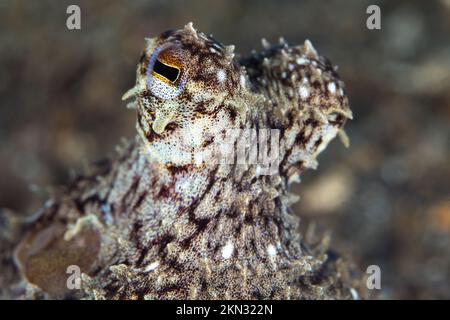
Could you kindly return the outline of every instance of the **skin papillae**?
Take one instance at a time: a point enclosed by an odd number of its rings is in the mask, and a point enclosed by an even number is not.
[[[316,157],[339,132],[351,114],[343,84],[330,62],[318,54],[308,40],[301,46],[292,46],[282,41],[273,47],[263,40],[264,50],[239,61],[235,58],[233,46],[225,46],[187,24],[182,30],[169,31],[148,40],[137,68],[136,86],[124,95],[124,99],[135,98],[128,106],[137,110],[136,137],[122,144],[114,157],[95,166],[86,174],[77,178],[64,190],[54,197],[24,227],[3,216],[2,264],[3,274],[1,278],[3,296],[29,298],[150,299],[343,299],[355,297],[358,282],[347,264],[322,241],[312,245],[298,231],[298,218],[288,209],[297,198],[288,191],[304,169],[317,167]],[[278,156],[274,172],[261,174],[261,163],[221,162],[216,150],[229,155],[240,144],[262,147],[259,140],[249,140],[245,129],[272,129],[278,132],[278,151],[269,146]],[[69,289],[67,268],[73,265],[81,269],[81,289]],[[5,256],[14,247],[15,268]],[[232,141],[224,150],[226,137]]]

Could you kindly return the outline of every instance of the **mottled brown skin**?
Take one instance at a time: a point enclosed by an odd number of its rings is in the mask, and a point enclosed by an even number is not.
[[[160,37],[149,40],[137,69],[137,85],[125,98],[134,96],[136,101],[131,105],[137,109],[137,136],[121,146],[115,157],[93,168],[91,173],[79,177],[60,195],[49,201],[32,223],[25,227],[26,233],[16,251],[16,261],[26,281],[15,288],[26,287],[22,297],[30,298],[51,297],[68,297],[98,299],[344,299],[355,297],[354,287],[357,283],[346,264],[328,249],[325,242],[311,247],[298,232],[298,221],[288,208],[295,198],[289,191],[289,186],[304,169],[316,167],[316,156],[336,134],[351,115],[341,81],[330,63],[317,54],[308,41],[302,46],[289,46],[283,41],[239,62],[235,60],[232,47],[225,47],[210,37],[196,32],[190,23],[184,29],[163,33]],[[225,129],[273,128],[280,131],[280,162],[274,175],[258,175],[256,165],[225,164],[209,153],[197,163],[186,163],[171,152],[186,152],[186,159],[193,158],[203,150],[215,150]],[[187,78],[184,89],[175,96],[173,89],[162,84],[156,89],[147,83],[149,63],[155,48],[164,48],[175,43],[174,49],[156,57],[166,63],[171,63],[181,70],[177,82]],[[67,290],[64,276],[68,265],[79,265],[83,272],[81,290]],[[202,134],[197,135],[185,145],[186,127]],[[6,268],[12,273],[10,264],[3,262]],[[12,248],[4,242],[4,251]]]

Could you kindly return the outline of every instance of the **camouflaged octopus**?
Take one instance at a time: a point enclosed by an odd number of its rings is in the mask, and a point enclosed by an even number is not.
[[[345,264],[324,245],[310,246],[298,231],[298,218],[288,209],[297,198],[289,192],[290,183],[297,181],[302,170],[317,167],[316,157],[339,132],[351,114],[343,83],[328,60],[319,55],[308,40],[301,46],[290,46],[282,38],[279,44],[271,46],[263,39],[263,50],[239,61],[235,58],[234,46],[225,46],[205,34],[196,31],[190,23],[180,30],[167,31],[158,37],[146,40],[146,46],[138,65],[136,85],[124,95],[124,99],[135,98],[128,106],[137,110],[136,137],[121,145],[116,156],[75,179],[66,190],[53,198],[21,229],[21,240],[15,251],[15,262],[23,280],[12,287],[24,298],[148,299],[308,299],[353,298],[357,295],[351,273]],[[263,174],[259,162],[221,161],[221,156],[229,156],[238,145],[263,147],[258,137],[264,129],[276,130],[279,143],[266,149],[277,156],[276,166],[270,174]],[[69,290],[67,284],[69,265],[81,268],[81,289]],[[250,158],[251,148],[245,149],[241,155]],[[252,140],[246,132],[256,133]],[[8,269],[4,258],[2,268]]]

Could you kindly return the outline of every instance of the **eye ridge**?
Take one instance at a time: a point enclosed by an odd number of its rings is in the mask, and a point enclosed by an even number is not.
[[[153,72],[160,76],[161,76],[166,79],[172,83],[175,83],[178,79],[180,74],[180,70],[177,68],[163,63],[157,59],[156,58],[155,63],[153,68]]]

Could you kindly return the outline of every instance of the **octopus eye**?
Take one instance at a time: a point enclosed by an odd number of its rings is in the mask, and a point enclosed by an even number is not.
[[[176,98],[183,90],[187,80],[187,72],[183,68],[183,53],[177,46],[171,45],[165,45],[155,50],[150,58],[149,65],[147,71],[147,86],[150,92],[157,97],[166,100]]]
[[[166,79],[172,83],[175,83],[178,78],[180,74],[180,70],[177,68],[163,63],[157,59],[156,60],[153,69],[153,73],[154,73]]]

